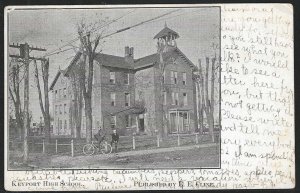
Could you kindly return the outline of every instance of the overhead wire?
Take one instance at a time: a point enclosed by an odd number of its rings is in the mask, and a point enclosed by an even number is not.
[[[134,12],[135,11],[137,10],[135,8],[134,10],[127,12],[129,13],[123,14],[123,15],[112,20],[107,23],[104,24],[96,28],[85,33],[84,36],[88,35],[90,33],[94,32],[107,26],[115,22],[116,22],[126,16]],[[56,49],[52,50],[52,51],[45,54],[44,57],[49,56],[54,54],[51,54],[59,50],[60,51],[62,51],[61,49],[70,45],[80,39],[79,35],[78,37],[72,40],[71,40],[65,44]],[[63,50],[64,51],[71,50],[69,49],[65,49],[67,50]]]
[[[100,38],[101,39],[103,39],[111,36],[122,32],[133,28],[139,26],[156,20],[160,18],[170,14],[174,12],[176,12],[182,9],[177,9],[172,11],[171,11],[158,16],[144,21],[138,23],[131,26],[120,29],[114,32],[108,34]],[[54,55],[63,52],[73,49],[74,48],[70,48],[66,49],[55,52],[52,53],[47,55],[48,56]],[[92,41],[92,44],[94,41],[96,40]]]

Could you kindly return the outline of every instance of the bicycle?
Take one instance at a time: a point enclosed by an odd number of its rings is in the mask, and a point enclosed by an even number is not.
[[[112,148],[110,144],[106,141],[105,140],[101,142],[100,147],[100,148],[95,145],[93,140],[91,144],[88,144],[84,145],[83,149],[83,153],[86,155],[93,155],[95,152],[95,150],[101,150],[99,151],[103,154],[110,154],[112,152]]]

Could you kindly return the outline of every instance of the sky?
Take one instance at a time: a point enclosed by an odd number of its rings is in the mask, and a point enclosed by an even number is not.
[[[8,43],[27,43],[34,46],[46,48],[47,52],[41,52],[31,51],[30,56],[40,57],[59,48],[72,40],[77,39],[77,23],[83,19],[92,23],[104,18],[111,20],[125,16],[105,28],[104,35],[126,27],[134,25],[146,20],[153,18],[176,9],[170,8],[124,8],[122,9],[49,9],[11,10],[8,14]],[[208,56],[220,55],[211,46],[213,42],[218,43],[220,32],[220,11],[218,7],[182,8],[175,12],[151,22],[136,27],[104,39],[97,51],[102,51],[102,53],[120,56],[124,56],[124,50],[125,46],[134,47],[134,59],[156,53],[156,41],[152,38],[163,28],[166,23],[169,28],[177,32],[180,36],[177,42],[177,47],[197,66],[198,60]],[[49,56],[50,64],[50,70],[49,85],[53,80],[55,75],[59,69],[65,69],[75,55],[76,48],[61,53]],[[34,77],[30,75],[30,109],[32,112],[34,120],[38,120],[41,115],[38,100],[37,90],[35,86]],[[9,48],[9,54],[19,54],[17,49]],[[79,45],[79,41],[75,41],[72,45],[76,47]],[[30,72],[33,73],[33,65],[31,62],[30,67]],[[61,49],[71,48],[70,46]]]

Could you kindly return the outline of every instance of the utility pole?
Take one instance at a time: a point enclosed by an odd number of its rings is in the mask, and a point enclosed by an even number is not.
[[[29,114],[29,67],[30,59],[33,60],[45,60],[44,58],[40,58],[30,57],[29,54],[30,50],[42,51],[46,51],[46,49],[34,47],[30,47],[27,42],[24,44],[13,44],[8,47],[17,48],[20,50],[20,55],[9,55],[10,57],[15,58],[19,58],[23,59],[24,65],[24,108],[23,129],[24,133],[23,150],[24,151],[23,160],[24,163],[27,163],[28,159],[29,152],[28,149],[28,127],[30,127],[28,120]]]

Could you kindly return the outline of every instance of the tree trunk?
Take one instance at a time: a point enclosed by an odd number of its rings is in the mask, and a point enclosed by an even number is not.
[[[199,82],[198,84],[197,82],[198,92],[198,112],[199,128],[199,133],[202,134],[203,134],[203,128],[204,126],[203,119],[204,121],[203,116],[203,112],[204,114],[203,110],[202,97],[203,97],[202,90],[200,87],[201,87]]]
[[[71,103],[72,105],[72,112],[71,110],[72,115],[71,119],[72,125],[75,129],[75,138],[80,139],[81,137],[81,129],[82,111],[82,87],[80,84],[80,70],[79,66],[75,66],[72,70],[72,72],[70,73],[72,85],[72,90],[74,98],[73,102]]]
[[[35,68],[35,72],[36,84],[38,91],[39,101],[41,110],[44,120],[44,127],[45,141],[46,149],[45,147],[46,152],[47,152],[49,148],[50,138],[50,130],[51,124],[49,106],[49,92],[48,88],[49,70],[49,58],[47,61],[46,59],[41,62],[41,67],[43,84],[44,102],[43,100],[39,78],[39,72],[36,61],[34,61]]]
[[[9,87],[9,93],[14,105],[15,110],[15,114],[17,131],[17,138],[23,140],[24,136],[23,133],[23,120],[22,116],[23,116],[21,107],[20,90],[20,81],[19,76],[20,72],[20,68],[19,64],[17,64],[12,67],[12,90],[10,85]]]
[[[78,116],[76,120],[76,132],[77,130],[76,134],[77,132],[76,138],[79,139],[81,138],[81,129],[82,117],[82,113],[83,99],[82,92],[80,89],[80,93],[78,103]]]
[[[207,119],[209,127],[209,132],[213,143],[215,141],[214,136],[214,118],[212,114],[210,112],[207,116]]]
[[[45,112],[44,118],[45,126],[44,130],[45,132],[45,136],[46,144],[50,143],[50,132],[51,122],[50,118],[49,103],[49,97],[48,93],[49,93],[48,87],[49,69],[49,60],[42,62],[43,70],[44,90],[44,94]]]
[[[89,97],[85,97],[85,107],[86,123],[86,143],[88,143],[88,144],[92,142],[92,113],[91,102],[91,98]]]

